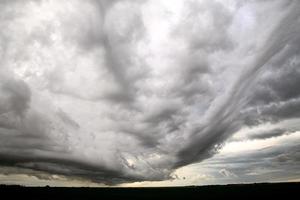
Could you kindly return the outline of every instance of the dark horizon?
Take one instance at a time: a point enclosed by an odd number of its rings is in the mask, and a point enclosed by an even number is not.
[[[67,186],[112,186],[125,187],[210,185],[261,182],[300,182],[300,0],[87,0],[0,0],[0,184]]]
[[[173,198],[177,199],[181,198],[196,199],[203,198],[208,199],[231,198],[239,198],[243,197],[252,198],[256,197],[261,198],[269,197],[284,198],[287,196],[296,196],[300,188],[300,183],[261,183],[259,184],[244,184],[205,186],[195,186],[173,187],[148,187],[144,188],[138,187],[133,188],[131,187],[126,188],[122,187],[114,188],[109,187],[103,188],[82,188],[46,187],[33,187],[11,186],[0,186],[0,193],[3,195],[18,198],[18,197],[52,199],[84,199],[107,199],[124,198],[133,200],[136,199],[160,199]]]

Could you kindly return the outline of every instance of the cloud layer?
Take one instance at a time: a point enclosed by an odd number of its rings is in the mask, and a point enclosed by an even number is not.
[[[36,174],[47,173],[82,178],[101,183],[112,184],[140,181],[158,181],[172,178],[172,172],[180,167],[199,162],[214,156],[229,137],[241,130],[276,124],[300,117],[300,93],[298,88],[300,77],[300,4],[297,0],[251,1],[211,1],[207,0],[169,1],[142,0],[120,1],[93,0],[83,1],[34,0],[22,1],[0,1],[0,164],[15,169],[14,171],[33,170]],[[264,139],[298,131],[299,127],[285,126],[278,127],[270,132],[262,130],[244,137],[251,140]],[[219,174],[227,177],[236,174],[225,169],[220,169]],[[298,146],[294,144],[293,149],[299,150]]]

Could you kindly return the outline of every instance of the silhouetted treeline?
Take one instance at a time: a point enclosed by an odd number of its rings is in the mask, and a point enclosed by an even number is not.
[[[251,198],[293,198],[297,199],[300,191],[300,183],[261,183],[259,184],[248,184],[226,185],[202,186],[174,187],[137,188],[75,188],[53,187],[34,187],[14,186],[0,185],[0,193],[1,197],[14,198],[44,199],[48,200],[65,199],[80,199],[84,200],[95,199],[99,200],[104,199],[117,199],[124,200],[128,199],[132,200],[139,199],[202,199],[238,198],[246,199]]]

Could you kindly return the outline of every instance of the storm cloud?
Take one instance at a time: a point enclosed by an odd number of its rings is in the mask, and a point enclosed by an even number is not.
[[[0,166],[10,167],[9,174],[23,172],[40,178],[43,173],[61,175],[71,179],[82,178],[96,183],[115,184],[144,181],[157,181],[173,179],[173,171],[190,164],[202,162],[215,156],[219,163],[218,153],[230,138],[246,129],[252,130],[247,136],[243,136],[243,140],[263,140],[296,134],[300,127],[289,124],[289,120],[298,120],[300,116],[300,91],[298,87],[300,82],[300,2],[295,0],[252,1],[170,0],[128,0],[122,1],[92,0],[82,1],[34,0],[16,1],[0,1]],[[296,172],[299,158],[299,145],[289,143],[265,152],[264,156],[272,159],[274,163],[293,163],[291,169]],[[216,164],[216,172],[219,176],[238,178],[239,171],[234,168],[230,170]],[[238,163],[239,157],[226,155],[227,160],[222,163]],[[262,154],[247,154],[247,160],[256,159]],[[287,155],[288,148],[293,150]]]

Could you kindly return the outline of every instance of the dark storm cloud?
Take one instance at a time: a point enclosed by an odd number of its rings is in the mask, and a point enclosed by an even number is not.
[[[102,1],[92,0],[84,2],[76,0],[61,3],[55,1],[1,1],[0,28],[0,44],[1,67],[0,72],[0,155],[1,165],[23,168],[74,177],[83,177],[93,181],[113,184],[146,180],[162,180],[171,178],[170,173],[179,167],[204,160],[215,155],[227,138],[244,127],[253,127],[299,117],[299,92],[297,88],[300,78],[299,61],[299,24],[300,6],[298,1],[255,1],[240,3],[233,1],[227,4],[217,1],[196,1],[180,2],[178,7],[154,1]],[[289,131],[288,127],[248,135],[248,139],[265,139],[282,136]],[[297,159],[298,153],[284,154],[282,150],[263,155],[277,162]],[[225,177],[235,177],[236,172],[222,166],[217,173]],[[248,155],[249,160],[256,159],[258,155]]]
[[[238,112],[241,109],[246,105],[245,96],[247,96],[247,91],[252,89],[254,81],[259,74],[260,70],[262,70],[272,58],[276,56],[286,45],[292,44],[299,39],[299,34],[298,36],[299,28],[293,23],[298,23],[299,15],[299,6],[297,3],[293,3],[290,8],[288,15],[283,18],[267,40],[266,46],[263,47],[260,54],[249,67],[237,80],[223,101],[214,111],[209,121],[208,120],[209,125],[204,125],[204,127],[197,128],[195,131],[197,135],[187,147],[180,151],[178,155],[180,160],[178,165],[183,165],[191,162],[198,161],[206,157],[207,152],[212,151],[213,153],[216,144],[223,141],[225,136],[231,134],[238,130],[242,124],[237,122]],[[290,114],[289,108],[294,109],[296,108],[292,104],[280,109],[274,110],[280,115],[286,116]],[[205,141],[205,144],[201,144],[201,141]],[[294,113],[298,113],[297,109]],[[268,111],[271,112],[272,108]],[[263,117],[264,112],[262,112]]]
[[[73,177],[83,177],[96,182],[104,183],[109,185],[113,185],[119,183],[125,182],[140,181],[144,179],[136,177],[131,177],[124,174],[118,170],[113,170],[109,169],[104,166],[97,166],[65,157],[66,158],[56,158],[41,156],[30,156],[22,155],[24,156],[16,155],[0,155],[1,159],[1,166],[7,166],[14,167],[15,170],[10,173],[15,173],[18,171],[22,172],[22,169],[28,169],[46,172],[46,173],[51,174],[55,174],[68,176]],[[39,175],[37,172],[37,178]],[[34,173],[31,175],[35,175]]]
[[[300,45],[299,41],[299,37],[296,37],[294,41],[285,46],[285,47],[274,60],[267,66],[270,70],[265,71],[262,76],[258,83],[253,90],[253,97],[250,102],[250,108],[249,112],[246,112],[246,120],[247,124],[253,124],[262,123],[265,121],[280,121],[285,119],[294,118],[298,117],[299,111],[299,89],[298,89],[300,73],[299,68],[299,61],[298,61]]]
[[[275,102],[284,101],[295,98],[298,98],[300,94],[298,89],[300,72],[299,71],[299,63],[295,63],[294,59],[296,59],[299,54],[300,42],[296,41],[294,43],[289,45],[287,52],[292,51],[291,54],[284,55],[283,59],[280,60],[280,62],[275,62],[271,64],[270,69],[271,67],[271,72],[266,72],[265,75],[258,83],[256,90],[254,90],[254,94],[255,98],[252,99],[251,104],[255,105],[268,104]]]

